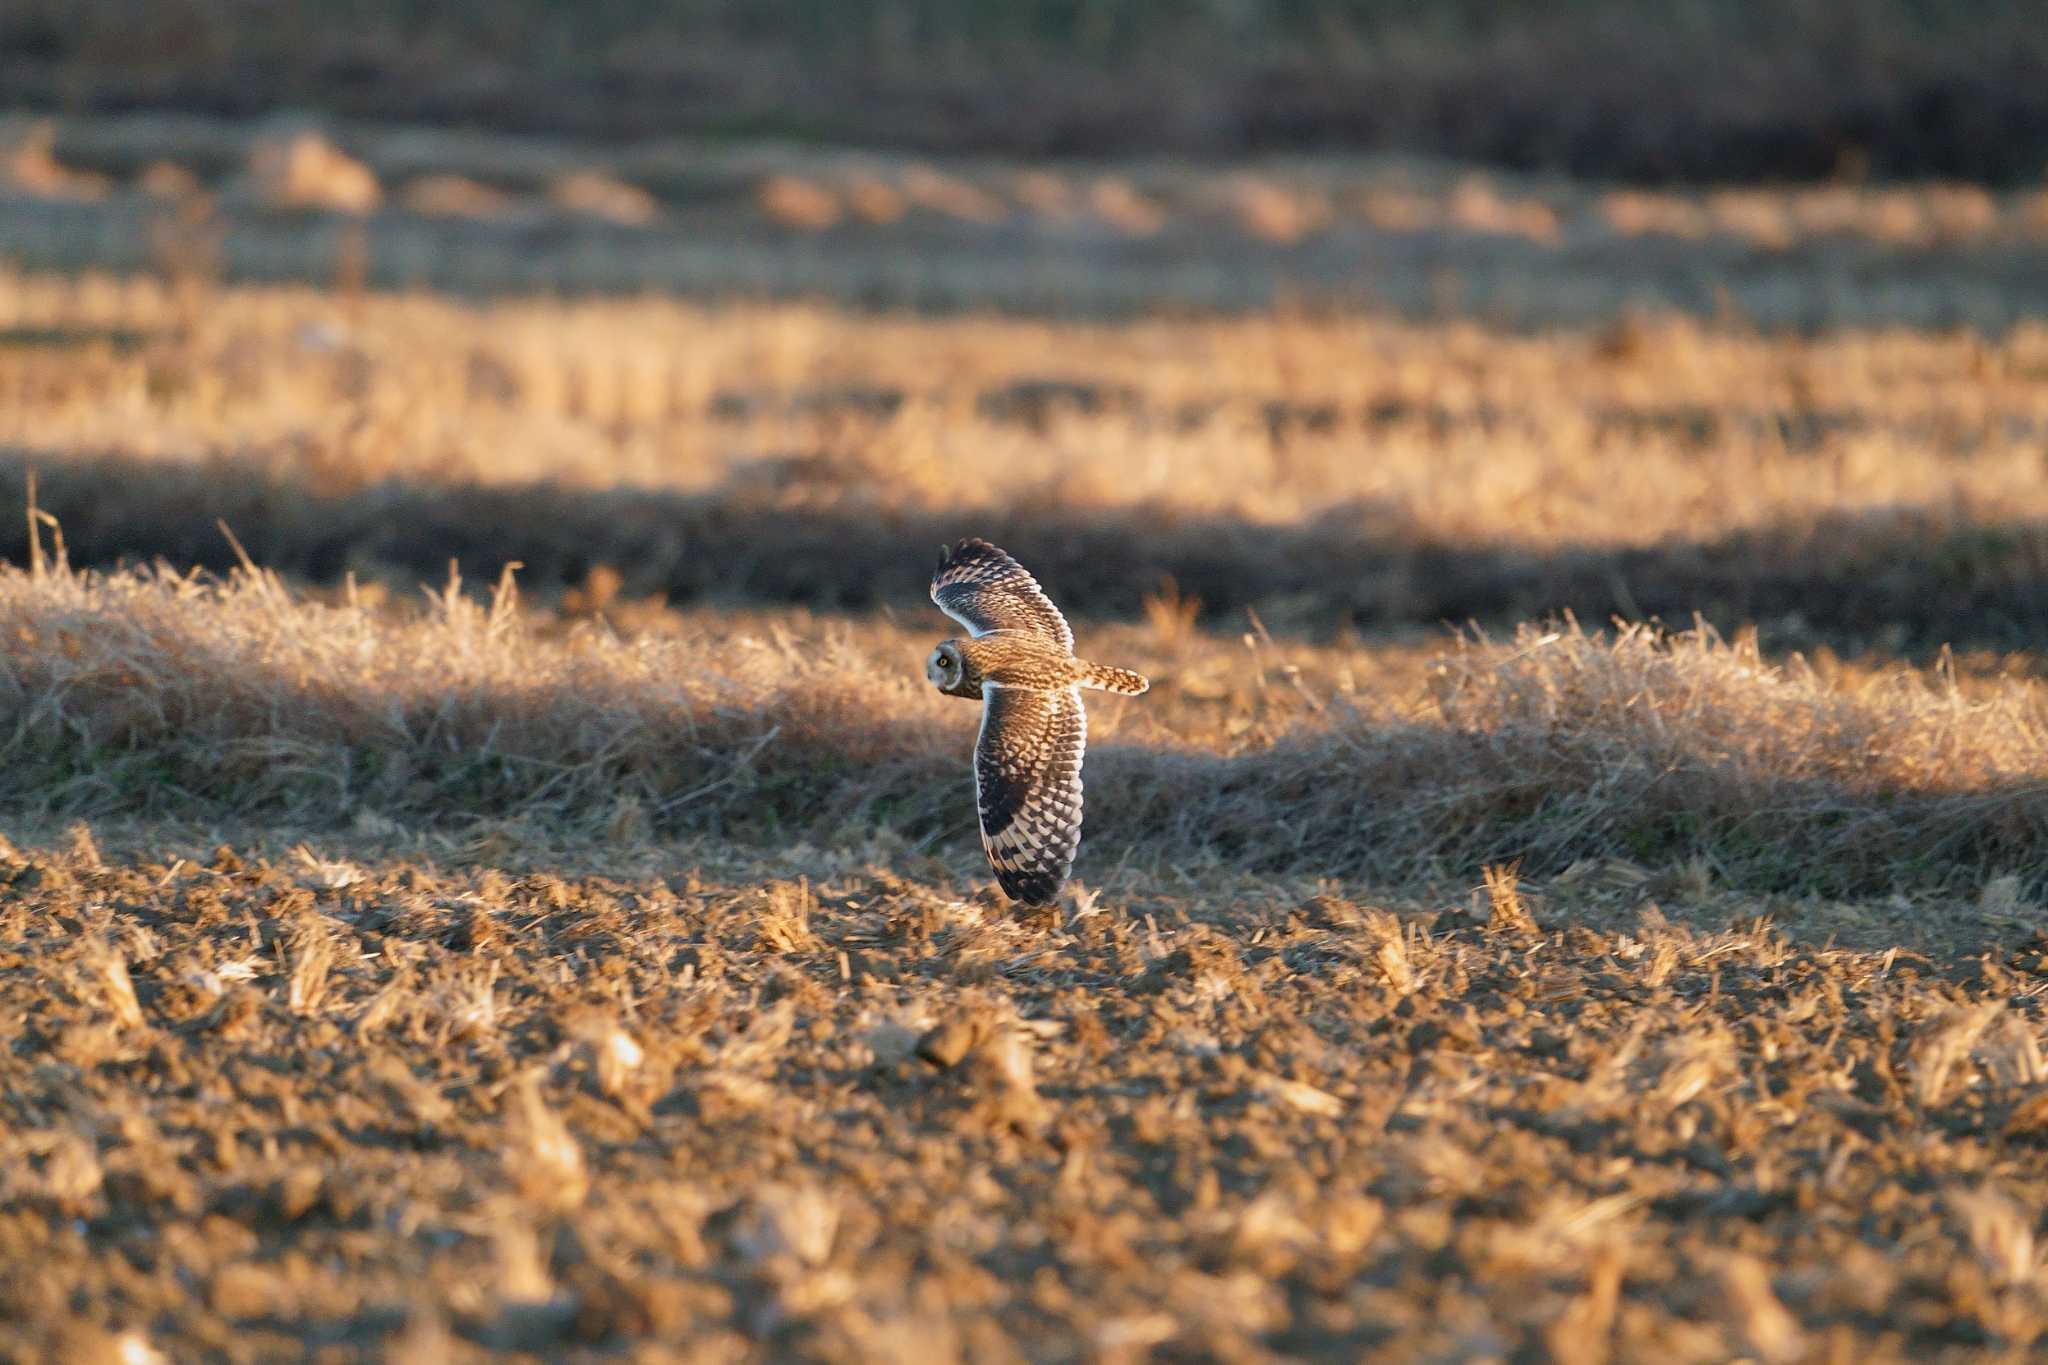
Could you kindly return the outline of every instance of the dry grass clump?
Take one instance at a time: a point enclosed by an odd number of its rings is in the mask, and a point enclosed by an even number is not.
[[[890,718],[874,726],[869,710],[914,709],[908,675],[890,680],[846,645],[789,638],[621,641],[599,623],[550,642],[529,637],[508,578],[485,607],[451,584],[416,615],[384,613],[360,601],[297,602],[275,576],[250,571],[223,585],[161,573],[73,574],[60,569],[40,575],[0,572],[12,646],[6,660],[5,692],[19,724],[13,754],[39,765],[38,803],[113,808],[196,800],[239,810],[327,810],[367,816],[415,815],[452,799],[473,815],[521,810],[608,831],[630,797],[666,827],[720,820],[765,797],[769,815],[802,808],[810,818],[846,817],[848,808],[817,806],[820,797],[848,798],[865,807],[853,777],[865,772],[875,792],[890,793],[921,778],[937,740]]]
[[[218,813],[441,823],[511,815],[604,837],[695,829],[776,840],[830,840],[850,828],[969,848],[964,781],[972,715],[918,682],[919,633],[792,622],[623,640],[598,621],[537,635],[505,582],[486,606],[450,585],[417,613],[295,600],[274,576],[247,570],[219,583],[156,572],[78,573],[0,571],[0,630],[10,641],[0,691],[15,718],[4,751],[15,809],[40,812]],[[1536,878],[1607,858],[1684,869],[1694,878],[1806,891],[1978,885],[2001,873],[2030,893],[2048,843],[2048,736],[2038,687],[1995,684],[1970,697],[1912,674],[1823,681],[1797,665],[1777,669],[1706,631],[1670,639],[1637,627],[1606,639],[1567,626],[1498,644],[1469,639],[1442,659],[1430,695],[1407,704],[1339,690],[1320,697],[1297,665],[1247,659],[1248,681],[1216,688],[1208,641],[1157,641],[1159,696],[1142,705],[1102,704],[1090,766],[1090,841],[1139,866],[1316,874],[1401,882],[1476,875],[1482,864],[1518,860]],[[772,908],[773,939],[807,942],[800,906]],[[1335,669],[1306,650],[1318,686]]]
[[[1502,650],[1466,651],[1446,668],[1437,691],[1444,721],[1455,731],[1483,739],[1494,756],[1541,775],[1541,817],[1559,845],[1618,843],[1671,854],[1685,848],[1735,860],[1773,848],[1795,882],[1800,864],[1885,866],[1893,859],[1930,866],[1952,855],[1977,864],[2005,857],[2017,866],[2038,860],[2048,817],[2048,711],[2037,688],[2014,686],[1967,703],[1952,685],[1904,670],[1823,686],[1800,659],[1778,668],[1762,662],[1751,641],[1727,645],[1708,631],[1670,639],[1633,627],[1603,647],[1569,624],[1561,630],[1524,629]]]
[[[105,176],[81,172],[63,165],[55,155],[55,125],[49,120],[30,121],[0,120],[0,188],[51,198],[92,200],[105,196],[111,186]]]
[[[487,608],[469,601],[455,583],[414,619],[386,617],[365,605],[296,603],[274,576],[250,573],[221,586],[164,574],[7,576],[14,642],[7,684],[24,728],[21,756],[39,749],[47,762],[42,795],[53,803],[199,798],[236,806],[412,812],[466,790],[478,811],[562,809],[598,800],[608,821],[622,792],[651,793],[664,820],[731,785],[752,786],[748,760],[776,738],[795,748],[844,726],[845,762],[893,758],[886,731],[865,746],[856,741],[855,707],[878,697],[833,683],[837,652],[805,657],[789,642],[732,641],[710,650],[675,641],[625,644],[594,628],[555,645],[527,641],[507,582]],[[784,693],[817,687],[807,705]]]
[[[655,220],[661,210],[658,202],[644,189],[598,171],[584,170],[562,176],[548,186],[548,198],[555,205],[571,213],[592,217],[621,226],[642,226]]]
[[[1352,710],[1314,719],[1221,762],[1184,753],[1160,756],[1155,778],[1128,752],[1103,757],[1096,786],[1125,839],[1163,827],[1197,865],[1340,870],[1400,880],[1452,866],[1468,878],[1485,863],[1521,858],[1530,875],[1557,876],[1603,858],[1684,870],[1684,875],[1809,893],[1939,883],[1974,888],[2002,870],[2037,868],[2048,845],[2048,717],[2038,688],[2013,684],[1967,701],[1949,685],[1904,672],[1823,683],[1799,663],[1780,669],[1706,631],[1671,638],[1637,627],[1605,639],[1571,627],[1521,631],[1511,644],[1472,643],[1444,658],[1428,705],[1399,719]]]
[[[384,197],[374,171],[315,130],[302,128],[277,132],[258,140],[250,155],[248,174],[251,189],[266,205],[288,209],[321,209],[350,214],[374,212]]]
[[[765,179],[758,190],[758,202],[761,212],[779,226],[808,231],[822,231],[835,225],[843,214],[839,196],[831,188],[792,175],[775,175]]]
[[[416,177],[403,188],[402,201],[410,211],[428,216],[488,219],[513,211],[514,201],[506,193],[466,176],[449,173],[433,173]]]

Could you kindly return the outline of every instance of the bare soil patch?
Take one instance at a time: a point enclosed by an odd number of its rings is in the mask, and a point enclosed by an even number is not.
[[[81,1359],[80,1351],[364,1356],[934,1359],[1492,1354],[1567,1357],[1972,1359],[2027,1347],[2048,1325],[2035,1218],[2048,1193],[2039,951],[1976,959],[1790,943],[1767,928],[1693,929],[1594,884],[1530,907],[1509,878],[1468,907],[1376,906],[1325,893],[1139,891],[1028,922],[920,879],[817,851],[752,862],[698,846],[393,851],[388,840],[315,837],[295,852],[241,840],[211,851],[159,826],[131,853],[113,826],[0,859],[8,1212],[0,1221],[6,1350],[24,1359]]]

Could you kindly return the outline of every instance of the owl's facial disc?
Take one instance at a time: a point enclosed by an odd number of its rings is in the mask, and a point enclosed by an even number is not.
[[[961,678],[961,661],[957,650],[951,644],[942,644],[934,649],[927,662],[927,677],[940,691],[946,691],[958,684]]]

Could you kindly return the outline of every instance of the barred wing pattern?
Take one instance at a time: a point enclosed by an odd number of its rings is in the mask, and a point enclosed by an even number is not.
[[[976,636],[998,631],[1023,631],[1052,641],[1071,652],[1074,637],[1066,621],[1032,576],[1010,555],[986,541],[970,538],[946,550],[931,584],[931,600]]]
[[[1044,690],[985,684],[983,722],[974,755],[982,843],[1003,891],[1012,899],[1033,905],[1053,901],[1069,872],[1078,847],[1082,815],[1081,767],[1086,743],[1086,715],[1078,689]]]

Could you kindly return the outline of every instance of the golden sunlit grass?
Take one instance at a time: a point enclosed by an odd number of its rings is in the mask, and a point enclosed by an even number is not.
[[[1413,886],[1476,878],[1483,863],[1513,858],[1546,877],[1611,860],[1670,869],[1702,862],[1713,879],[1757,890],[1975,889],[1996,874],[2019,873],[2029,894],[2048,827],[2048,728],[2040,687],[2012,681],[1961,692],[1910,674],[1839,674],[1832,683],[1702,633],[1668,640],[1638,628],[1607,639],[1567,626],[1456,646],[1421,673],[1359,650],[1218,642],[1168,626],[1105,642],[1158,680],[1143,702],[1099,702],[1087,778],[1093,875],[1267,872]],[[714,831],[771,846],[882,837],[972,864],[965,762],[975,717],[922,684],[913,665],[941,621],[924,626],[681,617],[669,630],[623,640],[602,623],[542,628],[520,612],[505,584],[488,607],[449,587],[416,612],[299,600],[272,574],[241,572],[222,584],[147,573],[81,574],[46,565],[41,574],[0,570],[0,631],[11,643],[0,681],[18,718],[4,750],[16,808],[35,813],[253,817],[369,827],[521,817],[561,833],[614,838],[621,830]]]
[[[1144,322],[1114,327],[998,319],[878,318],[808,305],[703,307],[665,301],[456,303],[432,296],[374,296],[343,314],[333,296],[302,289],[228,289],[191,310],[147,278],[0,276],[0,320],[17,335],[0,352],[0,381],[11,395],[0,439],[28,453],[105,452],[181,462],[236,455],[336,490],[389,478],[695,489],[777,454],[817,455],[836,491],[872,491],[906,504],[977,508],[1036,494],[1080,508],[1146,503],[1281,522],[1368,500],[1397,508],[1434,533],[1551,544],[1643,543],[1873,506],[2038,511],[2037,438],[2048,422],[2048,330],[2023,326],[2004,337],[1851,330],[1811,341],[1714,329],[1682,319],[1630,319],[1604,331],[1524,338],[1475,327],[1297,316]]]
[[[1867,330],[1801,340],[1643,317],[1591,332],[1522,337],[1476,327],[1287,315],[1097,326],[992,318],[869,317],[812,305],[704,307],[654,300],[461,304],[440,298],[240,288],[182,297],[145,279],[0,277],[0,455],[42,477],[43,497],[86,562],[153,558],[226,567],[225,518],[259,562],[302,578],[439,581],[451,556],[477,579],[519,559],[529,588],[547,597],[615,569],[627,594],[872,608],[922,600],[923,545],[973,530],[1010,543],[1083,614],[1135,615],[1167,577],[1233,629],[1251,605],[1278,631],[1483,619],[1499,625],[1552,608],[1766,626],[1775,642],[1863,645],[2022,644],[2048,558],[2048,482],[2039,477],[2039,442],[2048,428],[2048,332],[2022,326],[2001,337]],[[26,552],[9,518],[0,551]]]

